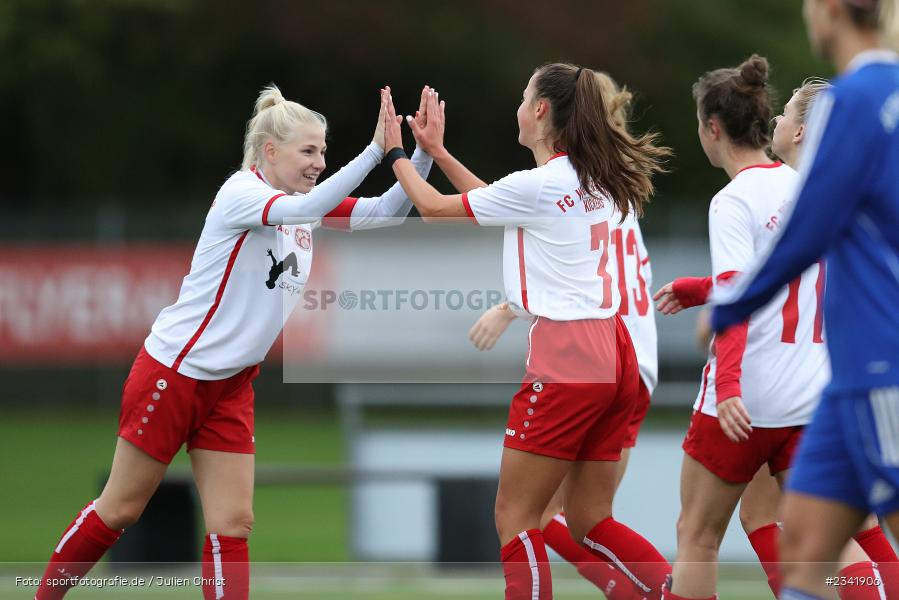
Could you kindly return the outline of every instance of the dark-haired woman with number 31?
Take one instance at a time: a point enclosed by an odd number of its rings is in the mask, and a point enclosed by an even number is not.
[[[611,516],[618,474],[618,463],[638,396],[639,372],[632,342],[620,316],[616,261],[609,257],[610,233],[618,221],[640,209],[653,190],[651,176],[663,169],[660,163],[670,152],[656,145],[655,135],[633,136],[615,124],[595,71],[557,62],[537,68],[526,86],[518,112],[519,143],[532,151],[537,167],[513,173],[487,186],[443,150],[429,152],[461,194],[443,195],[422,179],[404,158],[400,126],[390,101],[385,132],[388,162],[411,200],[425,219],[445,217],[505,228],[503,268],[506,294],[512,310],[532,316],[523,383],[513,398],[506,430],[495,516],[506,583],[506,600],[546,600],[552,598],[550,570],[540,524],[544,510],[566,475],[570,484],[564,503],[568,525],[574,539],[591,552],[627,573],[648,598],[658,598],[670,566],[649,542]]]

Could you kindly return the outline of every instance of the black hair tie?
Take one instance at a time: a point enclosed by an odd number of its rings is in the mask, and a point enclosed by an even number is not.
[[[582,71],[583,71],[583,67],[579,67],[576,72],[576,74],[574,80],[575,85],[576,85],[578,81]]]

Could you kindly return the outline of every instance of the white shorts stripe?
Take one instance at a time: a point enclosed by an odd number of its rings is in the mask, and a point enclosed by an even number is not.
[[[538,321],[539,317],[536,317],[533,322],[528,331],[528,352],[526,360],[526,366],[530,366],[530,360],[532,349],[532,333]]]
[[[880,583],[877,583],[877,589],[880,600],[887,600],[883,583],[883,579],[880,573],[878,568],[876,567],[876,563],[872,563],[872,568],[874,580]]]
[[[540,594],[540,582],[538,565],[532,543],[528,536],[526,530],[518,535],[524,546],[527,554],[532,576],[532,600],[539,600]]]
[[[224,597],[223,580],[223,573],[221,557],[221,549],[217,534],[210,534],[210,538],[212,549],[215,583],[215,596],[216,600],[219,600]]]
[[[64,535],[58,544],[55,550],[55,553],[60,553],[65,545],[78,530],[83,523],[85,518],[92,512],[95,510],[94,502],[92,502],[81,511],[74,524]]]
[[[899,466],[899,387],[874,389],[870,393],[870,402],[877,432],[878,441],[880,446],[880,457],[884,465],[894,467]]]
[[[639,588],[646,593],[653,591],[637,578],[618,558],[610,549],[585,537],[583,543],[593,550],[602,554],[615,564],[619,570],[623,573]]]
[[[564,516],[560,513],[558,513],[553,516],[553,520],[567,527],[567,521]]]

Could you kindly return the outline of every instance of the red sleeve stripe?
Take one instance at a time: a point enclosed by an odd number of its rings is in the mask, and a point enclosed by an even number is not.
[[[262,224],[265,226],[272,226],[268,221],[268,217],[270,209],[275,200],[286,195],[285,193],[278,193],[270,198],[267,202],[263,210],[262,217]]]
[[[742,273],[739,271],[726,271],[728,272],[723,272],[716,276],[716,280],[719,284],[723,282],[728,281],[737,275]]]
[[[525,264],[524,249],[524,231],[520,226],[517,231],[519,268],[521,294],[522,300],[522,306],[525,311],[529,312],[527,289]]]
[[[478,224],[477,219],[470,205],[468,197],[468,192],[464,192],[461,197],[463,206],[466,213],[471,220],[472,220],[474,224]]]
[[[714,343],[717,360],[717,364],[715,380],[717,404],[734,396],[742,396],[740,380],[742,376],[742,362],[747,340],[749,322],[745,321],[727,328],[724,332],[716,335]]]
[[[717,403],[733,397],[742,395],[740,382],[742,375],[742,361],[746,346],[749,320],[730,327],[715,337],[714,344],[717,360],[715,380]],[[716,278],[717,283],[725,282],[742,273],[738,271],[728,271],[719,274]]]
[[[336,207],[322,218],[322,225],[327,228],[344,231],[351,231],[351,216],[358,199],[354,197],[347,197]]]
[[[712,277],[683,277],[673,281],[672,286],[672,290],[679,303],[685,308],[703,305],[707,302],[708,296],[712,287]]]
[[[244,231],[236,243],[229,257],[220,285],[218,289],[213,303],[200,326],[181,351],[172,366],[173,370],[177,371],[183,360],[196,343],[211,320],[218,308],[237,257],[244,241],[249,231]]]

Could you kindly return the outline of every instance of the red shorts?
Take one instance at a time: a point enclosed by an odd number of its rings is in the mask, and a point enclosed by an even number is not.
[[[520,389],[513,398],[506,430],[505,447],[566,460],[593,461],[614,461],[619,459],[637,399],[639,386],[639,376],[635,354],[630,337],[621,319],[617,315],[612,319],[581,320],[568,322],[538,318],[530,332],[530,347],[526,374]]]
[[[689,428],[682,446],[685,453],[699,462],[711,472],[722,479],[734,483],[748,483],[765,462],[769,465],[770,473],[774,475],[789,468],[804,427],[796,426],[777,428],[753,428],[748,440],[736,444],[727,438],[720,426],[717,418],[695,411]]]
[[[639,431],[650,407],[650,393],[641,377],[639,383],[637,403],[632,414],[624,442],[624,448],[631,448],[635,447]]]
[[[198,380],[182,375],[158,362],[142,347],[124,384],[118,435],[161,462],[169,464],[184,443],[188,444],[188,451],[196,448],[219,451],[250,454],[255,453],[254,428],[254,396],[252,381],[260,371],[258,366],[249,367],[229,378],[215,381]]]

